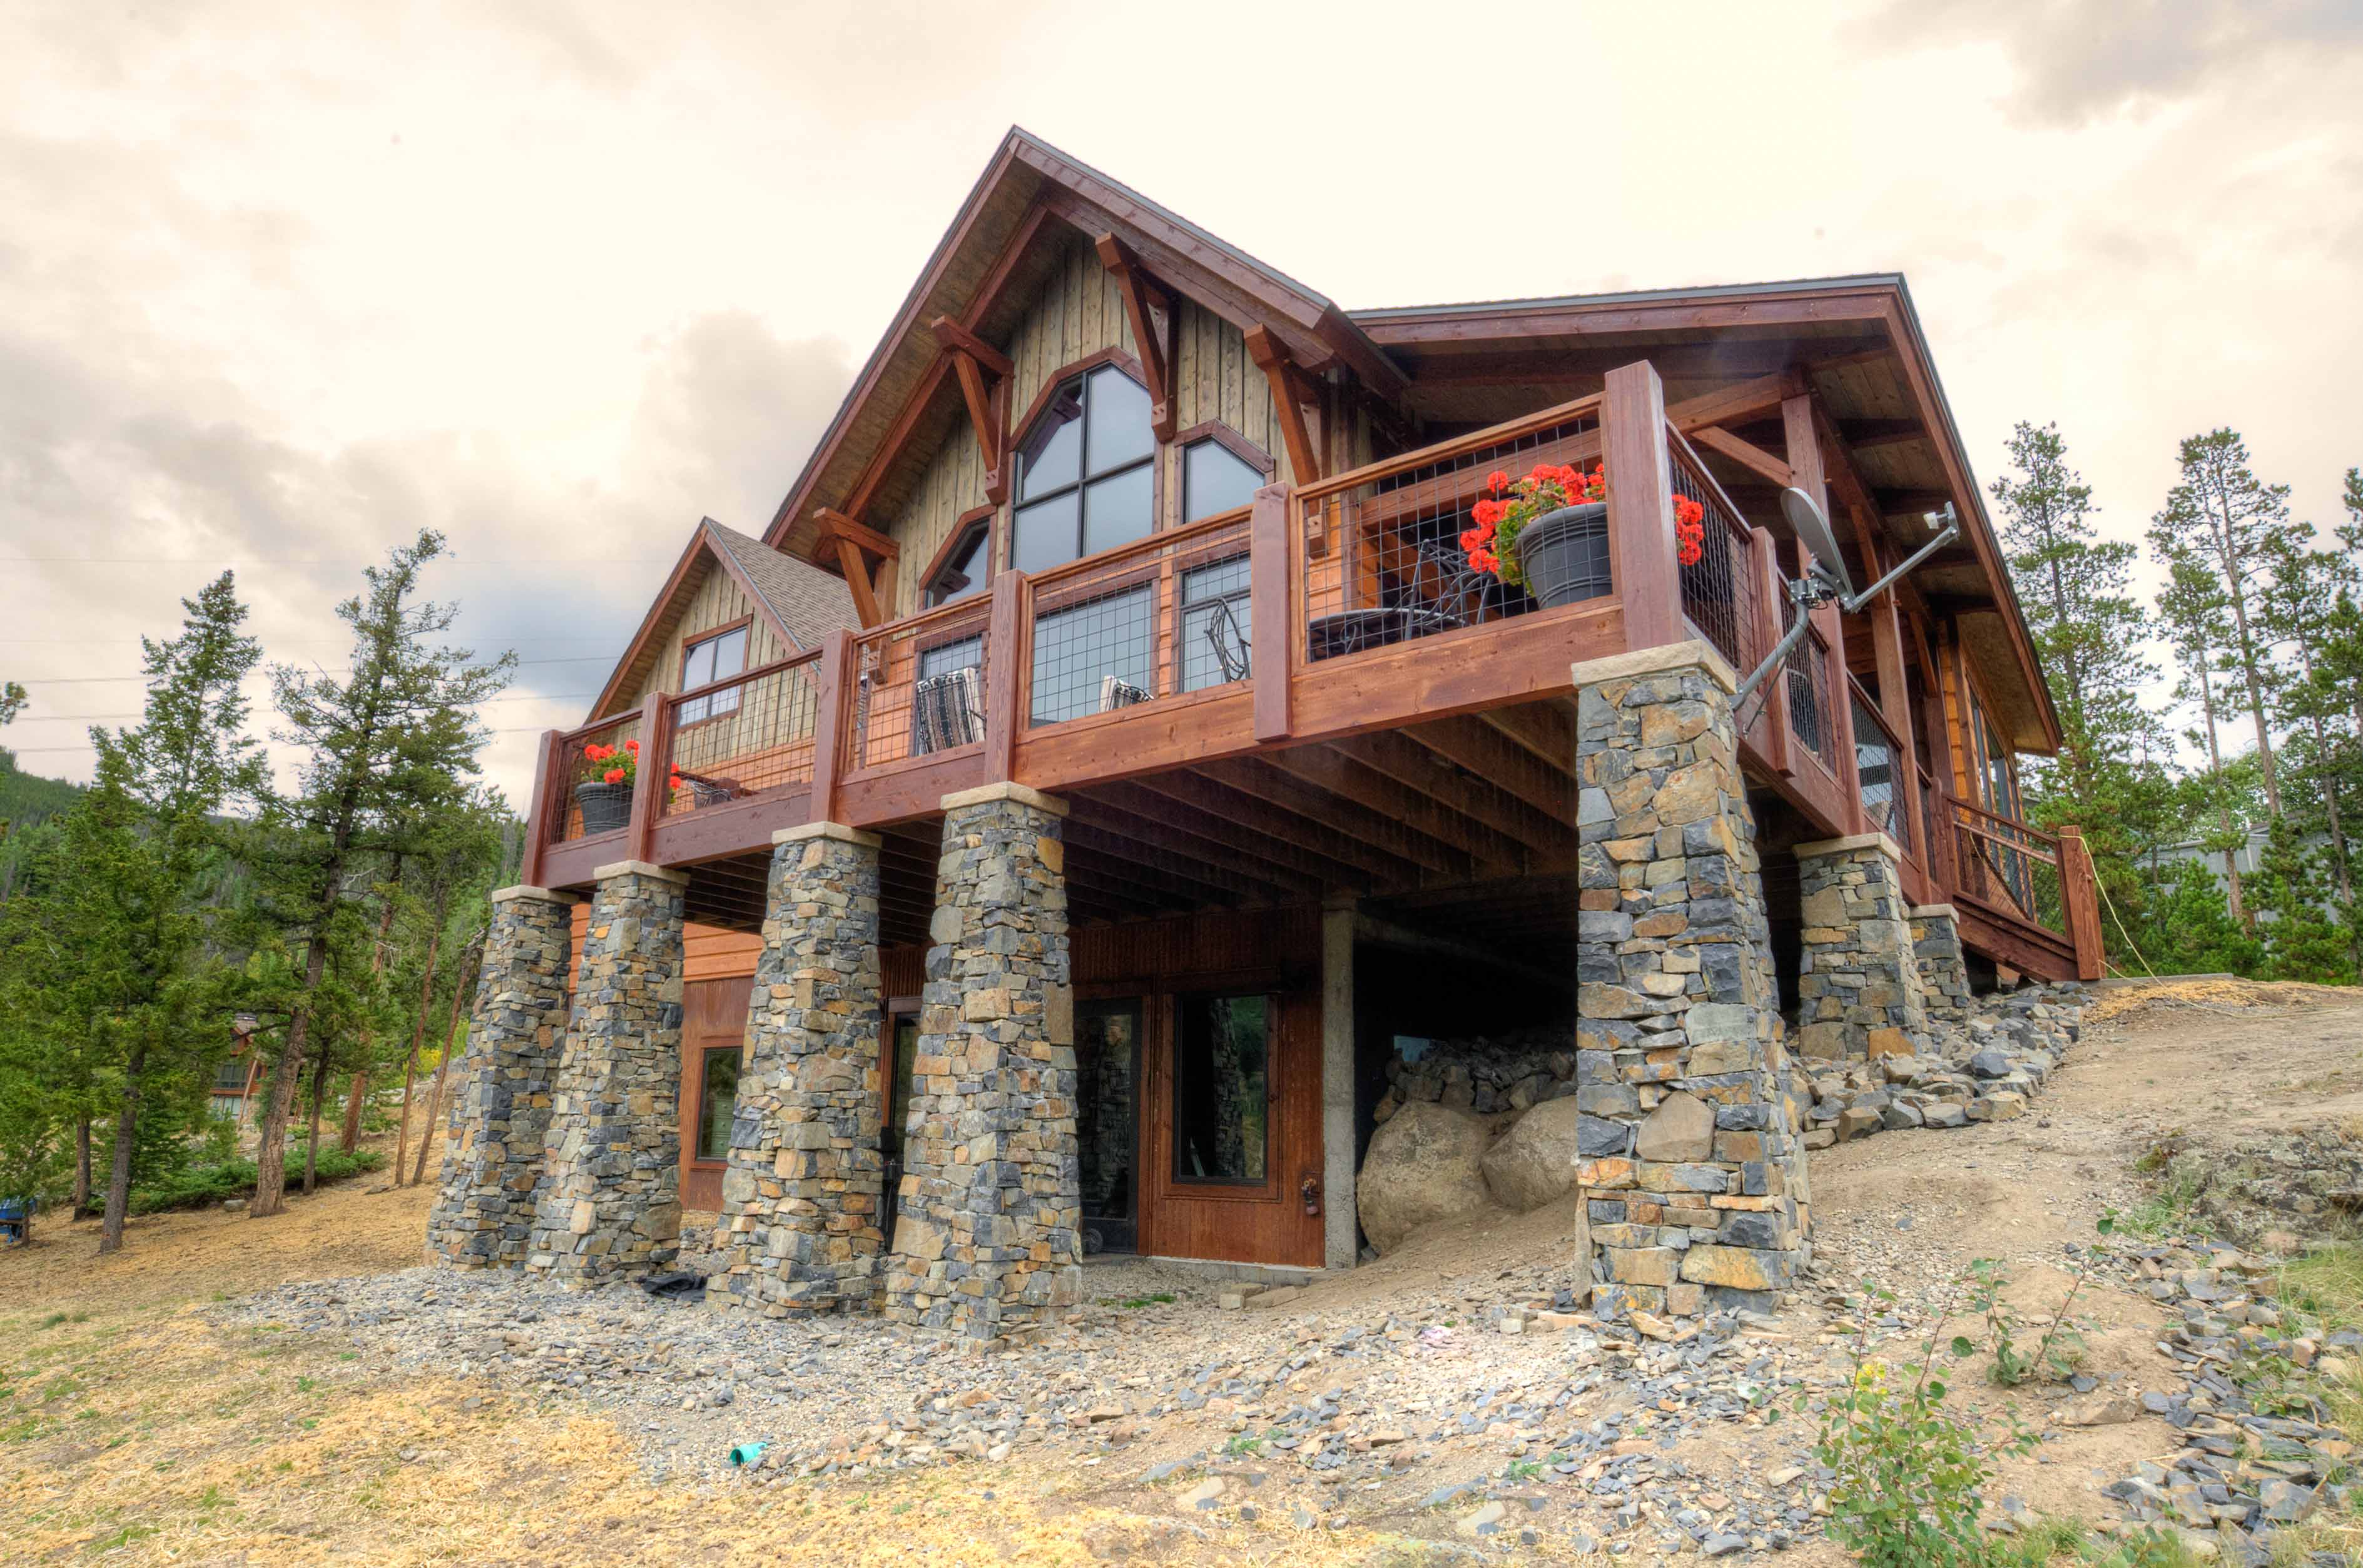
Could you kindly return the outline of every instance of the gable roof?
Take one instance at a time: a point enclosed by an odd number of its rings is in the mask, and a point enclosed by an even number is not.
[[[859,630],[860,621],[846,583],[709,518],[702,518],[591,710],[592,719],[605,717],[624,697],[641,689],[652,666],[665,649],[688,604],[709,572],[718,569],[730,573],[788,646],[800,653],[815,649],[838,629]]]

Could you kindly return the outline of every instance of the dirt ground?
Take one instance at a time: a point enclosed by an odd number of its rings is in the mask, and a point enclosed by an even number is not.
[[[270,1221],[211,1211],[135,1220],[122,1254],[97,1260],[94,1225],[47,1223],[31,1247],[0,1254],[0,1518],[10,1560],[226,1563],[894,1561],[1422,1562],[1449,1559],[1435,1528],[1381,1514],[1340,1529],[1302,1529],[1282,1507],[1202,1520],[1177,1513],[1172,1488],[1142,1485],[1137,1465],[1058,1450],[826,1485],[651,1485],[625,1430],[577,1400],[526,1395],[456,1375],[374,1373],[334,1336],[225,1326],[210,1306],[272,1283],[383,1273],[419,1263],[427,1191],[367,1191],[374,1176],[301,1200]],[[2363,1118],[2363,996],[2308,988],[2204,984],[2107,996],[2088,1018],[2087,1038],[2027,1118],[1955,1132],[1893,1132],[1816,1154],[1811,1170],[1822,1270],[1782,1316],[1780,1331],[1800,1347],[1834,1351],[1836,1293],[1866,1279],[1902,1284],[1952,1279],[1974,1256],[2005,1259],[2023,1310],[2046,1315],[2067,1286],[2062,1244],[2091,1242],[2100,1213],[2142,1198],[2133,1162],[2163,1138],[2228,1139],[2317,1119]],[[1379,1264],[1315,1287],[1287,1312],[1347,1312],[1392,1293],[1473,1291],[1561,1240],[1548,1211],[1425,1238]],[[2176,1446],[2168,1428],[2148,1420],[2069,1431],[2005,1468],[1994,1491],[2021,1496],[2036,1513],[2104,1518],[2098,1486]],[[2176,1382],[2152,1344],[2164,1311],[2147,1299],[2108,1289],[2083,1300],[2094,1376],[2135,1393]],[[1798,1436],[1741,1423],[1718,1428],[1686,1458],[1748,1473],[1789,1463]],[[1978,1391],[1970,1398],[2042,1427],[2055,1395]],[[1806,1565],[1846,1561],[1818,1541],[1780,1559]]]

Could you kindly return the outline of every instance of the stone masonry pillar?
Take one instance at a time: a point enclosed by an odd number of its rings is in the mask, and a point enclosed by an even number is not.
[[[1759,870],[1729,701],[1736,679],[1707,645],[1694,641],[1577,665],[1579,809],[1579,1184],[1586,1192],[1592,1309],[1608,1319],[1638,1311],[1689,1316],[1726,1307],[1769,1308],[1809,1257],[1803,1157],[1796,1134]]]
[[[1864,1060],[1890,1055],[1915,1054],[1927,1044],[1927,1018],[1903,885],[1899,847],[1887,834],[1871,833],[1796,846],[1802,882],[1803,941],[1800,980],[1799,1052],[1804,1057],[1825,1060]]]
[[[1958,1023],[1967,1021],[1970,993],[1965,956],[1959,934],[1957,911],[1950,903],[1914,907],[1907,913],[1925,1008],[1928,1018]]]
[[[526,1256],[568,1008],[566,983],[573,895],[521,886],[495,890],[457,1092],[450,1109],[445,1154],[427,1230],[428,1261],[461,1267],[517,1266]]]
[[[1006,782],[948,796],[914,1076],[898,1218],[886,1270],[884,1313],[897,1322],[989,1340],[1079,1299],[1081,1285],[1073,1021],[1063,867],[1063,801]]]
[[[685,875],[637,861],[601,867],[582,952],[547,1142],[549,1151],[525,1266],[573,1286],[645,1275],[677,1256],[679,1230],[680,1080]]]
[[[763,937],[750,1001],[717,1239],[726,1266],[706,1282],[709,1304],[759,1310],[771,1317],[870,1306],[882,1241],[883,1085],[880,1075],[879,837],[834,823],[815,823],[775,834]]]

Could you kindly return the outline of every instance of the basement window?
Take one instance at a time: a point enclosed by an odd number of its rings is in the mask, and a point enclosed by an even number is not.
[[[706,1160],[727,1160],[730,1153],[737,1089],[739,1078],[741,1048],[737,1045],[705,1050],[702,1061],[696,1157]]]
[[[1263,1186],[1267,1178],[1269,1123],[1269,1066],[1278,1002],[1269,994],[1187,998],[1179,1005],[1179,1038],[1175,1059],[1173,1145],[1176,1182]]]

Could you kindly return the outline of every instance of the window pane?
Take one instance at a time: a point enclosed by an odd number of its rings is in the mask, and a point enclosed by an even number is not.
[[[1015,514],[1012,564],[1018,570],[1036,573],[1076,558],[1079,492],[1071,491],[1058,497],[1020,509]]]
[[[1072,393],[1082,386],[1079,381],[1059,394],[1036,423],[1020,447],[1017,499],[1021,501],[1076,481],[1082,442],[1082,405]]]
[[[981,667],[983,640],[982,635],[941,645],[924,650],[919,657],[919,675],[923,679],[961,668]]]
[[[1250,558],[1244,554],[1185,572],[1182,579],[1182,685],[1183,690],[1194,690],[1246,677],[1251,671],[1251,607],[1249,593]]]
[[[894,1071],[882,1131],[882,1151],[884,1160],[898,1166],[904,1156],[905,1129],[914,1085],[913,1068],[918,1038],[915,1014],[905,1012],[893,1015],[893,1041]],[[886,1219],[891,1231],[892,1218],[891,1209]],[[890,1187],[888,1202],[893,1202]]]
[[[1086,1251],[1129,1251],[1134,1243],[1135,1187],[1136,1070],[1139,1026],[1139,1003],[1126,1001],[1078,1008],[1076,1040],[1077,1079],[1076,1100],[1080,1201],[1085,1223]]]
[[[1255,996],[1189,999],[1181,1006],[1182,1031],[1176,1058],[1174,1146],[1175,1179],[1261,1184],[1266,1175],[1268,1117],[1267,1066],[1272,998]]]
[[[1153,489],[1152,465],[1145,464],[1120,474],[1093,482],[1084,490],[1084,518],[1083,554],[1089,555],[1144,537],[1150,532]]]
[[[1139,690],[1154,692],[1154,596],[1151,588],[1144,587],[1087,602],[1037,617],[1034,637],[1031,723],[1047,723],[1104,711],[1111,706],[1110,678]]]
[[[693,644],[687,648],[683,661],[682,682],[682,690],[690,690],[709,683],[713,678],[714,646],[710,641]]]
[[[740,1064],[740,1049],[734,1046],[704,1051],[698,1126],[697,1156],[708,1159],[727,1159],[730,1151],[732,1125]]]
[[[1190,522],[1251,503],[1254,491],[1266,482],[1264,474],[1247,463],[1216,440],[1209,439],[1192,444],[1184,451],[1183,474],[1184,496],[1183,522]]]
[[[1146,390],[1120,370],[1104,366],[1089,376],[1086,426],[1086,473],[1094,476],[1152,454],[1154,447],[1150,400]]]
[[[980,591],[986,586],[986,544],[990,537],[989,528],[972,524],[967,535],[961,539],[931,587],[935,603],[950,602]]]
[[[722,679],[743,672],[745,668],[745,655],[748,639],[748,630],[743,626],[711,640],[713,679]]]

